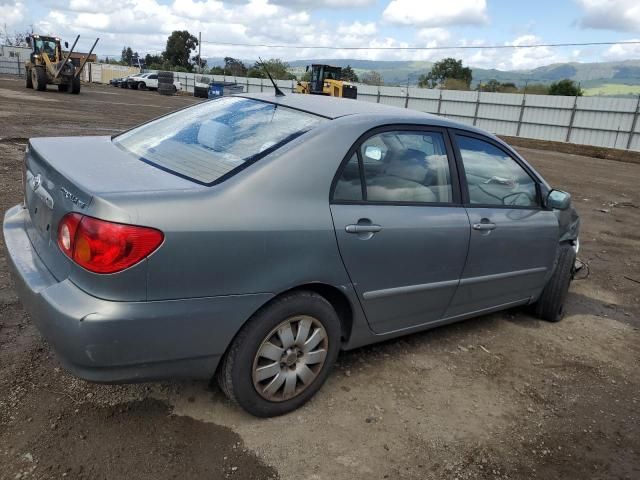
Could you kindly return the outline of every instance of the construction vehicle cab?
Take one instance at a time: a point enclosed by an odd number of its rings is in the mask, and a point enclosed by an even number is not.
[[[87,59],[78,67],[71,61],[70,57],[80,36],[78,36],[71,49],[65,56],[63,53],[59,38],[55,37],[32,34],[27,37],[27,43],[31,50],[29,61],[25,63],[25,71],[26,87],[42,91],[46,90],[48,84],[58,85],[58,91],[76,94],[80,93],[80,74],[85,64]],[[91,50],[91,52],[97,43],[97,38]],[[65,42],[65,48],[69,44]]]
[[[311,66],[310,81],[298,81],[296,89],[297,93],[323,95],[346,98],[357,99],[357,86],[343,80],[341,67],[337,67],[326,65],[315,64]],[[305,70],[309,72],[309,65]]]

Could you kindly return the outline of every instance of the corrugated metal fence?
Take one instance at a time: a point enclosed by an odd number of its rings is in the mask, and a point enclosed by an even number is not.
[[[399,87],[358,85],[358,100],[384,104],[436,114],[501,135],[640,151],[640,98],[590,97],[575,97],[425,89],[414,87]],[[268,92],[273,90],[269,80],[241,77],[205,75],[215,81],[233,81],[245,86],[246,92]],[[192,92],[197,75],[177,72],[175,77],[181,81],[185,90]],[[278,80],[277,84],[285,92],[295,90],[295,81]]]
[[[11,57],[0,57],[0,75],[18,75],[22,76],[24,73],[24,60],[18,56]]]
[[[358,85],[358,100],[384,104],[436,114],[479,127],[496,134],[519,137],[640,151],[640,98],[588,97],[575,97],[439,90],[417,88]],[[244,86],[246,92],[268,92],[274,90],[269,80],[252,78],[209,75],[175,72],[175,79],[182,83],[183,90],[192,94],[196,81],[233,81]],[[128,67],[100,64],[88,64],[83,73],[84,80],[106,84],[111,78],[132,73]],[[18,65],[15,59],[0,60],[0,73],[18,73]],[[278,80],[277,84],[283,91],[294,92],[296,81]]]

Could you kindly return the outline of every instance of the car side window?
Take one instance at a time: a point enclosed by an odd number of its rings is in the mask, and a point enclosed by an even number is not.
[[[417,203],[451,203],[453,194],[449,164],[444,137],[440,132],[401,131],[386,131],[372,136],[365,140],[344,167],[335,187],[333,200],[338,201],[355,201]],[[364,177],[365,189],[360,183]]]
[[[539,206],[536,183],[531,177],[509,154],[490,143],[477,138],[460,135],[456,135],[457,144],[462,158],[469,194],[470,204],[506,206],[536,207]]]
[[[363,200],[361,179],[357,153],[354,153],[350,160],[346,164],[338,181],[336,184],[334,192],[334,200],[341,201],[359,201]]]
[[[448,159],[443,135],[438,132],[400,131],[388,131],[370,137],[360,146],[360,152],[363,162],[367,201],[380,202],[435,203],[452,203],[452,186]]]

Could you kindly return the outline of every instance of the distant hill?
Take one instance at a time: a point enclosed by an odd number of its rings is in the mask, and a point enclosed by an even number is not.
[[[587,95],[640,95],[640,59],[615,62],[583,63],[574,62],[548,65],[529,70],[504,71],[493,69],[472,68],[473,74],[473,89],[481,82],[485,83],[493,78],[501,82],[512,82],[521,87],[528,83],[532,84],[537,83],[548,84],[566,78],[579,82]],[[345,67],[349,64],[357,74],[375,70],[381,74],[386,85],[417,85],[420,75],[429,72],[432,67],[433,62],[401,61],[383,61],[348,59],[312,59],[288,61],[293,73],[300,75],[304,72],[305,67],[314,63]],[[208,66],[223,65],[225,61],[221,58],[208,58]],[[253,65],[254,60],[243,60],[246,65]]]

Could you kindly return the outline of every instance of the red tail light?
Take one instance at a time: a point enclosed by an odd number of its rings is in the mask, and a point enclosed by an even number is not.
[[[103,274],[118,272],[134,265],[149,255],[159,247],[164,237],[161,231],[151,228],[110,222],[74,213],[70,213],[64,216],[58,225],[58,245],[67,256],[84,268],[90,271]]]

